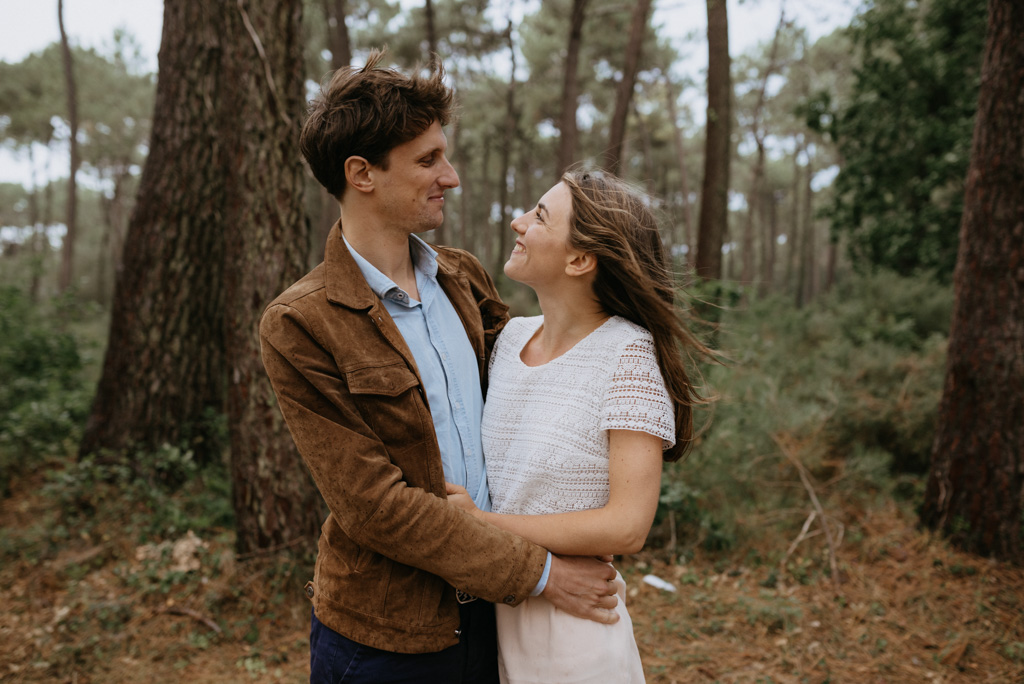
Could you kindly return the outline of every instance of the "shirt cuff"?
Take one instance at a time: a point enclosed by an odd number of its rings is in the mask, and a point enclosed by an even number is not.
[[[550,551],[547,552],[546,560],[542,575],[533,591],[531,592],[530,596],[538,596],[545,590],[549,576],[552,559],[552,555]]]

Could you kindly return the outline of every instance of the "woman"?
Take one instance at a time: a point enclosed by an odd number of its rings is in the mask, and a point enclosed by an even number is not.
[[[518,239],[503,271],[511,278],[535,289],[543,315],[511,320],[495,344],[481,431],[494,512],[480,512],[461,488],[449,485],[450,500],[484,520],[525,537],[561,555],[605,555],[635,553],[642,548],[657,508],[662,460],[678,460],[692,439],[692,405],[701,401],[689,379],[684,360],[690,351],[707,352],[682,325],[674,303],[674,289],[654,216],[642,198],[613,176],[571,172],[543,196],[534,211],[511,222]],[[508,683],[644,682],[643,672],[624,600],[624,582],[617,576],[619,621],[606,625],[572,617],[537,596],[514,608],[497,605],[501,679]]]

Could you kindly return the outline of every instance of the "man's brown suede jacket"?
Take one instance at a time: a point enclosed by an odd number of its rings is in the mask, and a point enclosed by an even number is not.
[[[460,616],[453,586],[489,601],[514,605],[526,598],[539,581],[547,555],[543,548],[481,522],[448,504],[439,449],[424,391],[410,351],[389,314],[364,279],[335,225],[328,238],[325,261],[275,299],[263,314],[260,329],[263,360],[291,434],[331,512],[322,527],[314,578],[307,588],[317,618],[329,628],[357,642],[393,652],[416,653],[437,651],[457,643]],[[508,316],[487,274],[476,259],[462,250],[439,248],[437,279],[461,317],[484,378],[489,350]]]

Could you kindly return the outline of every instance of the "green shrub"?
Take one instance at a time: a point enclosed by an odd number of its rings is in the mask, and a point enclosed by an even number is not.
[[[837,494],[853,497],[916,493],[915,486],[901,475],[926,472],[944,376],[946,338],[952,303],[952,291],[924,278],[902,278],[888,273],[856,277],[805,309],[794,309],[790,300],[777,297],[756,300],[740,307],[719,309],[716,343],[729,360],[701,369],[718,398],[711,410],[710,427],[699,437],[687,462],[665,467],[659,519],[672,512],[682,541],[709,549],[742,543],[745,535],[763,535],[762,523],[746,529],[743,522],[768,520],[799,527],[808,511],[807,495],[781,445],[798,457],[819,483],[836,479]]]
[[[85,314],[71,298],[58,298],[41,307],[33,304],[25,294],[13,287],[0,287],[0,495],[7,493],[11,475],[28,468],[48,457],[65,453],[76,444],[88,412],[92,389],[84,379],[83,343],[67,327]]]
[[[190,529],[199,534],[233,527],[234,521],[228,467],[221,461],[200,467],[187,449],[165,445],[154,452],[115,454],[104,452],[87,456],[76,462],[50,472],[44,489],[48,499],[54,502],[60,524],[85,532],[113,525],[131,534],[140,542],[177,536]]]

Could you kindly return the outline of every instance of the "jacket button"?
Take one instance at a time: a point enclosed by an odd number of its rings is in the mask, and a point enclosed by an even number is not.
[[[516,599],[516,595],[507,595],[502,601],[506,604],[511,604],[515,603]]]
[[[311,583],[308,583],[305,587],[305,592],[308,598],[311,599],[314,597],[314,589]]]
[[[454,630],[455,635],[458,639],[461,635],[462,631],[461,629],[456,629],[457,630]]]

